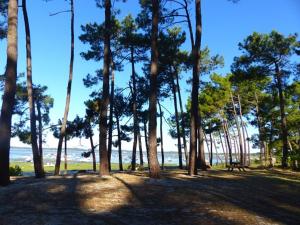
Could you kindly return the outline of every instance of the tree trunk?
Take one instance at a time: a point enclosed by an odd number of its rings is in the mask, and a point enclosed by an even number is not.
[[[242,108],[240,99],[240,95],[238,93],[238,97],[239,111],[239,115],[241,123],[242,135],[240,135],[244,138],[242,139],[243,143],[243,152],[244,154],[240,156],[243,157],[243,166],[246,162],[247,148],[246,138],[245,129],[245,128],[243,120]]]
[[[114,81],[115,77],[114,72],[114,64],[112,58],[111,59],[111,82],[110,99],[110,106],[109,123],[109,131],[108,148],[108,157],[109,167],[109,171],[111,171],[111,160],[112,148],[112,144],[113,126],[113,118],[114,100]]]
[[[74,53],[74,4],[73,0],[71,0],[71,52],[69,70],[69,76],[67,88],[66,104],[65,107],[64,116],[62,126],[60,132],[57,154],[54,175],[59,175],[61,159],[61,155],[62,149],[63,139],[66,135],[66,127],[68,116],[70,104],[71,96],[71,92],[73,76]]]
[[[178,150],[179,168],[182,169],[183,169],[182,160],[182,154],[181,139],[181,134],[179,124],[179,119],[177,103],[176,88],[174,80],[174,78],[170,76],[170,81],[172,86],[173,98],[174,102],[175,116],[176,122],[177,140]],[[184,132],[183,134],[182,136],[184,136]]]
[[[118,146],[119,162],[119,170],[122,171],[123,171],[122,158],[122,154],[121,139],[121,132],[120,128],[119,117],[117,113],[116,116],[117,127],[118,137]]]
[[[262,156],[266,150],[265,147],[263,139],[263,134],[262,119],[260,115],[259,104],[257,93],[256,92],[254,93],[255,99],[256,114],[256,118],[258,127],[259,138],[260,154],[260,161],[262,164]]]
[[[218,131],[220,140],[221,146],[223,153],[225,161],[225,166],[229,165],[228,164],[227,149],[225,150],[223,142],[222,137],[220,130]]]
[[[105,25],[104,48],[104,54],[103,77],[103,90],[100,114],[99,126],[100,126],[99,142],[100,166],[100,176],[109,175],[109,163],[108,159],[107,142],[106,144],[107,138],[107,110],[109,102],[109,77],[110,55],[110,45],[111,15],[111,0],[105,0]]]
[[[282,88],[283,88],[281,72],[276,62],[275,64],[275,73],[277,81],[277,83],[276,83],[279,94],[280,111],[281,121],[281,136],[283,144],[282,153],[282,167],[285,168],[288,166],[287,160],[288,158],[288,140],[287,121],[285,111],[285,97]]]
[[[96,160],[95,151],[95,147],[93,142],[93,138],[92,135],[89,136],[91,147],[92,158],[93,168],[94,173],[96,170]]]
[[[160,168],[157,156],[157,134],[156,136],[157,121],[156,117],[157,111],[156,105],[157,101],[157,87],[158,65],[158,48],[157,44],[158,40],[158,34],[159,12],[159,6],[160,0],[152,0],[152,23],[151,46],[151,63],[150,82],[150,86],[149,109],[149,159],[150,177],[154,178],[158,178],[160,175]]]
[[[188,155],[187,146],[185,132],[185,118],[184,114],[182,101],[180,88],[178,74],[176,71],[176,83],[178,95],[180,108],[181,118],[181,124],[182,134],[184,150],[185,158],[186,162],[186,166],[188,169],[188,164],[189,160]]]
[[[239,146],[240,164],[243,165],[244,165],[244,157],[243,152],[244,154],[243,145],[242,136],[241,131],[240,124],[238,120],[237,114],[234,101],[232,93],[230,91],[231,98],[233,109],[235,121],[237,127],[239,142],[238,140]]]
[[[8,20],[7,43],[7,63],[5,73],[5,82],[4,93],[2,99],[2,105],[0,117],[0,186],[8,185],[10,181],[9,172],[9,155],[10,149],[11,127],[11,121],[13,112],[13,108],[15,103],[16,83],[17,71],[17,63],[18,47],[17,36],[18,14],[18,0],[9,0],[8,7]]]
[[[201,40],[202,30],[201,7],[201,0],[195,0],[196,30],[195,46],[192,51],[194,63],[193,64],[193,75],[192,88],[192,92],[191,101],[192,99],[191,108],[191,114],[190,137],[190,150],[189,165],[189,169],[188,174],[193,175],[197,174],[196,160],[197,150],[197,140],[198,120],[199,116],[198,109],[198,99],[199,85],[200,63],[201,56],[200,55]]]
[[[37,100],[37,105],[36,103],[37,107],[38,121],[39,126],[38,124],[38,133],[39,145],[38,149],[39,148],[40,161],[42,166],[42,168],[44,168],[43,155],[43,126],[42,121],[41,108],[39,100]]]
[[[148,168],[149,166],[149,147],[148,140],[147,131],[147,127],[146,120],[143,121],[144,129],[144,137],[146,149],[147,156]]]
[[[209,135],[210,139],[210,166],[214,165],[213,164],[213,144],[212,135],[211,131]]]
[[[164,150],[163,143],[164,145],[163,140],[163,113],[161,107],[160,102],[158,102],[160,115],[160,130],[161,146],[160,144],[161,148],[161,156],[162,162],[161,166],[164,171]]]
[[[142,144],[140,131],[140,127],[138,127],[138,135],[139,149],[140,163],[141,167],[142,166],[144,165],[143,158],[143,153]]]
[[[201,117],[199,117],[200,122],[199,120],[198,133],[198,149],[197,164],[197,168],[199,168],[204,171],[208,170],[207,169],[205,158],[204,145],[204,135],[202,127],[200,124],[201,124]]]
[[[67,136],[65,136],[64,141],[64,166],[65,174],[67,174],[67,165],[68,167],[67,160]]]
[[[132,108],[133,106],[133,114],[134,130],[133,147],[132,153],[131,170],[133,170],[133,172],[136,168],[136,155],[138,130],[137,111],[136,88],[136,82],[135,65],[134,56],[134,52],[133,45],[130,50],[131,54],[131,60],[130,58],[132,70],[132,77],[131,75],[133,87],[132,93],[133,103]]]
[[[229,134],[227,122],[225,119],[223,122],[223,130],[226,140],[229,152],[229,164],[232,165],[232,146],[231,146]]]
[[[33,94],[32,72],[32,65],[31,46],[31,42],[30,29],[28,16],[27,11],[26,0],[22,0],[22,7],[25,27],[26,41],[26,52],[27,74],[27,88],[28,98],[29,108],[30,120],[30,124],[31,136],[30,134],[32,149],[33,157],[34,169],[36,178],[41,178],[45,176],[43,168],[42,169],[41,158],[39,152],[37,140],[36,123],[35,104],[35,100]]]

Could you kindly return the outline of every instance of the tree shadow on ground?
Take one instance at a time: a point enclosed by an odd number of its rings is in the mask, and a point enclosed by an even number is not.
[[[197,176],[191,178],[185,175],[184,171],[164,171],[162,179],[156,180],[148,178],[145,172],[127,174],[123,173],[113,173],[111,177],[101,178],[96,175],[81,174],[70,176],[47,177],[47,179],[39,180],[31,178],[25,178],[19,179],[9,186],[0,189],[0,224],[81,224],[132,224],[214,224],[300,224],[300,184],[286,176],[276,175],[266,176],[266,173],[251,171],[245,173],[217,171],[202,172]]]

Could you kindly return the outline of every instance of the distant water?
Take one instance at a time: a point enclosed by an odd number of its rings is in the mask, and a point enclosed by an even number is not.
[[[10,161],[27,162],[32,162],[32,150],[29,148],[11,148],[10,157]],[[83,157],[81,154],[88,150],[70,148],[67,155],[69,163],[88,162],[92,162],[92,155],[88,158]],[[46,148],[43,150],[44,162],[45,164],[52,165],[55,163],[56,157],[56,149]],[[178,153],[173,151],[166,151],[164,154],[165,164],[173,164],[178,165]],[[132,151],[122,150],[122,157],[123,163],[130,163],[132,158]],[[112,150],[112,157],[111,159],[112,163],[118,163],[118,150]],[[143,158],[144,162],[147,162],[147,157],[146,152],[143,152]],[[137,151],[136,158],[138,164],[140,158],[139,151]],[[100,152],[96,151],[96,159],[99,163],[99,153]],[[161,154],[158,150],[158,159],[161,164]],[[182,158],[185,165],[185,157],[183,154]],[[219,156],[224,162],[223,155],[219,155]],[[62,152],[62,161],[64,158],[64,152]],[[213,163],[215,164],[217,161],[214,157]],[[206,159],[208,162],[208,155],[206,155]],[[221,162],[219,158],[218,162]]]

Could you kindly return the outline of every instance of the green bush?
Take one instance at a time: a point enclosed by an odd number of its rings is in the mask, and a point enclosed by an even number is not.
[[[23,174],[22,169],[17,165],[13,166],[15,167],[10,167],[9,170],[10,176],[22,176]]]

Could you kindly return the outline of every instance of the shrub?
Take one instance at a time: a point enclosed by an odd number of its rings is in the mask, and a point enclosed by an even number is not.
[[[23,174],[22,169],[17,165],[13,166],[15,167],[10,167],[9,170],[10,176],[22,176]]]

